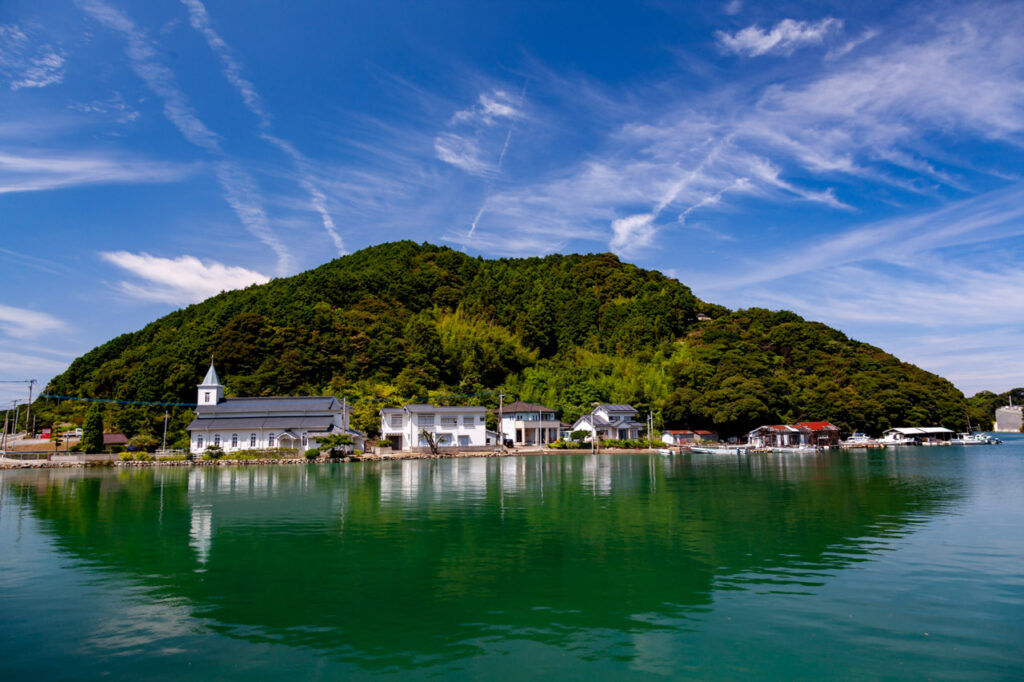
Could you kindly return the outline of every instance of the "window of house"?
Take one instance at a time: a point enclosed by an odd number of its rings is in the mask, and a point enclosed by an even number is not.
[[[456,428],[458,425],[458,418],[453,416],[442,416],[440,420],[441,426],[447,428]]]
[[[479,418],[479,422],[481,423],[485,423],[486,421],[486,417],[484,416],[480,416]]]
[[[397,429],[402,428],[403,424],[403,414],[391,414],[389,417],[389,422],[391,427]]]
[[[204,392],[204,402],[209,404],[210,400],[210,392],[208,392],[210,391]]]
[[[268,433],[268,447],[272,448],[275,447],[276,438],[274,433],[270,433],[269,435]]]
[[[301,444],[304,449],[307,446],[308,442],[307,434],[304,432],[301,437]]]
[[[417,416],[417,426],[423,427],[432,426],[434,425],[434,415],[430,414],[421,414]]]
[[[213,443],[215,447],[219,447],[221,443],[221,438],[220,434],[215,434],[214,439],[214,443]]]
[[[255,448],[257,444],[257,434],[253,433],[251,433],[250,438],[250,446],[251,448]]]
[[[204,443],[204,439],[202,435],[199,435],[196,440],[197,448],[202,449]]]
[[[466,427],[472,427],[474,424],[474,417],[470,415],[471,416],[464,416],[463,421],[463,425]]]
[[[233,448],[237,448],[238,446],[238,435],[237,433],[233,433],[231,439],[231,447]]]

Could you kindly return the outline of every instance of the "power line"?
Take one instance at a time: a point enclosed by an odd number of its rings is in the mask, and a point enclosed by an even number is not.
[[[40,393],[38,397],[57,400],[65,400],[126,405],[161,406],[190,407],[196,407],[197,403],[160,402],[152,401],[134,401],[110,399],[58,395],[45,393]]]

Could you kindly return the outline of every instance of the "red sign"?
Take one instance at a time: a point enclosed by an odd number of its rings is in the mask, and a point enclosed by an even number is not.
[[[51,437],[51,429],[49,428],[43,428],[41,434],[41,438],[44,439],[50,439]]]

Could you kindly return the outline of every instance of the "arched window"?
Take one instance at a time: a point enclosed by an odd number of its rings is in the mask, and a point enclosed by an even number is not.
[[[268,447],[272,448],[275,447],[275,435],[274,433],[270,433],[269,435],[268,433]]]
[[[208,391],[204,392],[204,400],[205,404],[210,402],[210,393],[211,392]]]
[[[251,448],[255,448],[257,444],[257,435],[256,433],[252,433],[250,437],[250,446]]]
[[[238,446],[238,435],[237,433],[233,433],[231,439],[231,447],[233,448],[237,448]]]
[[[202,435],[198,435],[197,438],[196,444],[198,449],[203,449],[204,439]]]
[[[308,443],[307,434],[303,432],[301,437],[301,441],[302,447],[306,447]]]
[[[214,435],[214,443],[213,443],[215,447],[219,447],[221,443],[221,437],[219,433]]]

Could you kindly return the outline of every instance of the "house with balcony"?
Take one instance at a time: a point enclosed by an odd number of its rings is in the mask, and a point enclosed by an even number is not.
[[[541,445],[557,441],[561,434],[561,422],[556,416],[554,410],[545,406],[521,401],[517,401],[503,406],[500,416],[501,430],[506,440],[512,440],[515,445]]]
[[[646,431],[646,426],[637,421],[637,411],[632,406],[624,404],[601,404],[594,408],[590,414],[580,417],[572,427],[572,431],[582,430],[590,433],[585,440],[591,440],[596,432],[601,440],[615,439],[620,440],[630,440],[640,438],[642,432]]]
[[[400,451],[414,451],[430,447],[425,434],[432,434],[439,448],[485,448],[489,443],[486,426],[486,408],[473,406],[437,406],[426,404],[410,404],[402,407],[384,408],[380,411],[381,423],[381,438],[390,441],[392,449]]]
[[[332,396],[241,397],[233,398],[224,397],[225,387],[221,383],[212,363],[203,380],[198,386],[196,417],[186,428],[190,437],[190,453],[202,454],[208,446],[218,447],[227,454],[243,450],[288,449],[304,450],[317,447],[317,439],[333,435],[349,435],[357,448],[362,449],[365,444],[365,434],[349,427],[349,409],[347,403]]]

